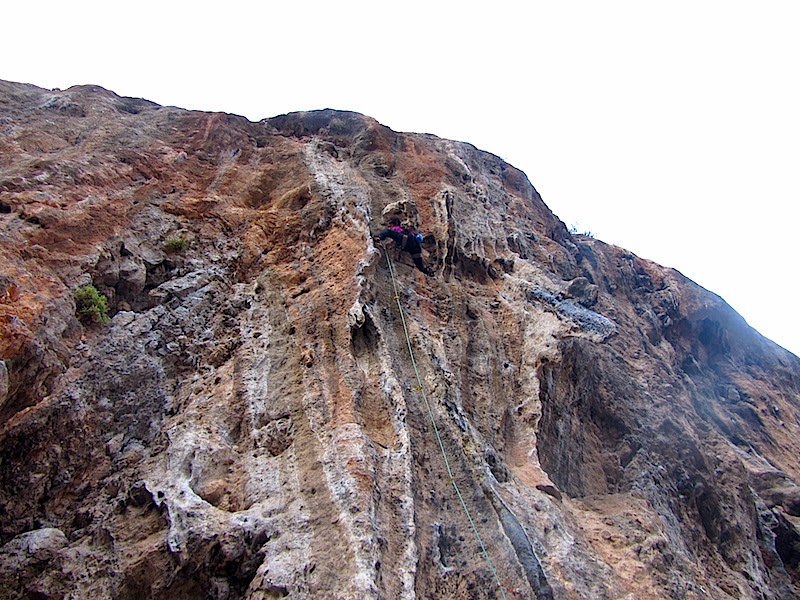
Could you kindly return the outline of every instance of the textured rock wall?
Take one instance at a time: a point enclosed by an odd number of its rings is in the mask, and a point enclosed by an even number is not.
[[[800,589],[800,471],[800,360],[751,330],[721,299],[672,271],[594,239],[570,235],[519,170],[469,145],[425,135],[396,133],[359,114],[331,111],[297,113],[253,123],[235,116],[170,109],[87,85],[56,92],[0,81],[0,328],[0,597],[254,598],[794,598]],[[452,473],[504,588],[501,593],[453,487],[409,357],[384,251],[371,240],[389,206],[425,232],[424,253],[437,275],[428,279],[390,248],[415,358]],[[108,325],[81,324],[74,315],[74,290],[91,282],[109,298],[112,319]]]

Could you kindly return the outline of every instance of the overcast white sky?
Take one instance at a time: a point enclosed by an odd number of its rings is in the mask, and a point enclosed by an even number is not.
[[[763,334],[800,355],[800,320],[798,316],[797,238],[800,158],[800,3],[796,0],[674,0],[668,3],[643,0],[562,0],[517,2],[409,1],[394,4],[348,1],[227,2],[214,4],[143,0],[132,2],[6,2],[0,44],[0,78],[52,88],[92,82],[122,94],[189,109],[229,111],[256,120],[288,112],[331,107],[361,112],[398,131],[426,132],[468,142],[498,155],[525,172],[551,209],[566,223],[681,272],[724,298]]]

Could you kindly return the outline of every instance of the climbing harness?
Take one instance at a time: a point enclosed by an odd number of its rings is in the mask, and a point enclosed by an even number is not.
[[[432,408],[426,394],[419,370],[414,356],[408,328],[403,309],[400,300],[393,263],[385,246],[383,246],[392,282],[395,299],[401,319],[406,339],[408,351],[418,384],[415,389],[419,391],[423,400],[439,446],[449,478],[479,545],[484,558],[489,567],[501,593],[503,600],[507,600],[506,594],[495,567],[482,540],[475,523],[453,474],[448,457],[433,414]]]

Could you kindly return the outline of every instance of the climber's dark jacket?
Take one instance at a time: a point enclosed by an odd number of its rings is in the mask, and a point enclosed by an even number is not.
[[[421,271],[427,275],[433,275],[432,270],[427,267],[422,259],[422,248],[414,235],[398,226],[394,226],[390,228],[385,229],[377,236],[380,241],[384,240],[388,237],[392,239],[400,250],[404,250],[410,254],[416,267]]]
[[[378,236],[381,241],[389,237],[393,240],[399,249],[407,251],[413,256],[417,254],[421,254],[421,248],[419,243],[413,235],[402,230],[398,227],[384,229]]]

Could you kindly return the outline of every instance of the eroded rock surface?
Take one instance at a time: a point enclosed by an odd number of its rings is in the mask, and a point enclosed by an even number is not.
[[[570,235],[519,170],[465,143],[391,131],[365,116],[330,110],[286,115],[254,123],[236,116],[163,107],[87,85],[56,92],[0,81],[0,597],[195,598],[233,599],[310,598],[795,598],[800,594],[800,360],[756,333],[721,299],[671,270],[594,239]],[[384,253],[370,237],[391,212],[423,230],[425,259],[437,273],[429,279],[391,249],[410,339],[431,412],[420,395]],[[110,323],[81,324],[75,317],[74,291],[90,282],[109,298]],[[447,474],[430,413],[461,493],[497,573],[494,578]]]

